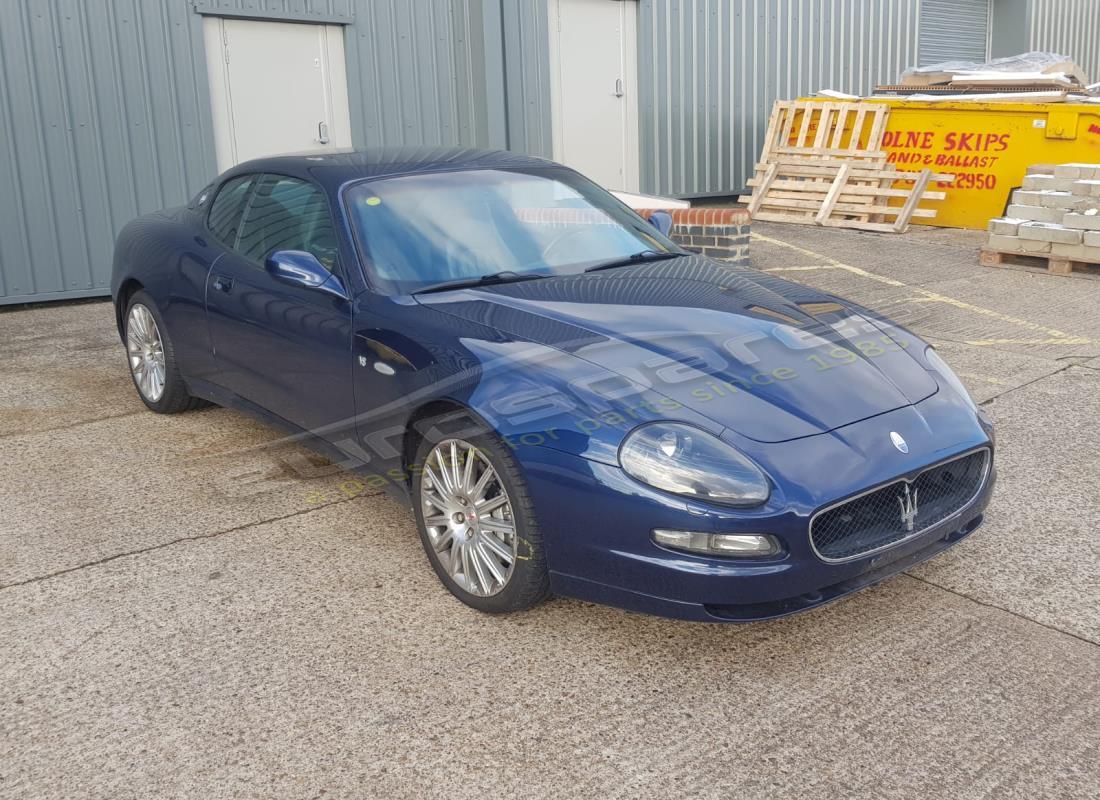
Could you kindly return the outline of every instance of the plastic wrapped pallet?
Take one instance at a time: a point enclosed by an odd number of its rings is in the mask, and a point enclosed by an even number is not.
[[[1012,56],[998,58],[983,62],[951,61],[908,69],[901,76],[901,84],[915,87],[936,85],[950,82],[968,74],[986,77],[991,73],[1002,74],[1006,83],[1012,82],[1019,75],[1035,74],[1048,75],[1062,74],[1072,82],[1085,87],[1088,83],[1087,74],[1068,56],[1042,51],[1033,51]]]

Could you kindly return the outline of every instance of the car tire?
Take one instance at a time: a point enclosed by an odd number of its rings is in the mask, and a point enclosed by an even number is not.
[[[123,338],[132,380],[140,398],[149,409],[157,413],[170,414],[183,412],[205,405],[205,401],[191,396],[176,363],[174,349],[159,309],[147,293],[140,289],[130,297],[125,311]]]
[[[464,429],[478,428],[477,434],[447,435],[432,427],[420,440],[412,470],[414,512],[423,547],[439,579],[459,600],[480,611],[497,614],[527,610],[549,596],[549,576],[544,545],[532,501],[516,461],[498,437],[467,417]],[[459,459],[443,458],[444,466],[455,460],[461,465],[445,476],[439,461],[439,454],[459,453]],[[483,489],[484,503],[473,492],[485,476],[485,464],[496,474]],[[456,556],[455,542],[469,549],[467,560]],[[504,547],[511,546],[512,557],[510,568],[502,555]],[[508,573],[500,587],[492,569]],[[499,503],[502,495],[506,502],[487,512],[478,510]],[[474,462],[468,474],[465,466],[468,460]],[[446,526],[439,524],[444,516],[450,517]],[[483,580],[487,575],[493,586],[487,587]],[[454,523],[455,514],[466,520]],[[440,500],[448,504],[446,509],[439,507]],[[506,531],[511,524],[511,541]],[[457,486],[446,484],[449,477]],[[444,541],[450,535],[450,546]]]

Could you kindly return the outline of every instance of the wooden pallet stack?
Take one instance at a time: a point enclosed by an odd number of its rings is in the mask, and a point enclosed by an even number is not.
[[[1100,264],[1100,164],[1071,163],[1059,165],[1036,165],[1030,168],[1021,188],[1014,191],[1005,217],[993,219],[989,224],[989,236],[980,258],[982,265],[1002,266],[1011,263],[1028,267],[1030,259],[1035,259],[1051,273],[1064,275],[1077,271],[1091,271]]]
[[[944,199],[945,193],[928,188],[934,182],[952,182],[955,177],[926,169],[919,172],[902,172],[889,165],[882,144],[889,107],[878,103],[841,102],[776,101],[769,123],[764,146],[754,178],[749,181],[753,195],[742,197],[754,219],[889,232],[904,232],[914,217],[935,218],[936,210],[918,207],[922,201]]]

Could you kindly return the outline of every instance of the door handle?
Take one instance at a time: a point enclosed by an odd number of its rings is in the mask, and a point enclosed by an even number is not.
[[[614,96],[618,97],[623,97],[624,93],[624,83],[622,77],[616,79],[615,84]]]
[[[214,277],[213,284],[212,283],[214,289],[227,294],[231,292],[234,282],[232,278],[225,276],[219,275]]]
[[[329,143],[328,126],[326,122],[320,121],[318,124],[318,143],[325,144]]]

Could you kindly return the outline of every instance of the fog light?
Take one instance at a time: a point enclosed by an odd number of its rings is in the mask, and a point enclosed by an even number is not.
[[[740,558],[759,558],[777,555],[782,551],[778,541],[774,536],[763,534],[717,534],[659,529],[654,529],[653,538],[656,543],[668,548],[692,553],[716,556]]]

